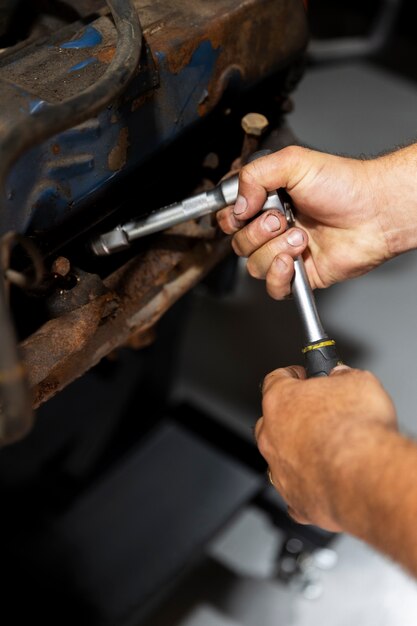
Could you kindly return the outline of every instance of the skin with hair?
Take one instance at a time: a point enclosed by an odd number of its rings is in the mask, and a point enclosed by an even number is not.
[[[394,405],[378,379],[369,372],[339,366],[327,377],[307,380],[304,367],[292,366],[274,371],[265,378],[263,389],[262,415],[256,426],[256,437],[260,452],[267,461],[274,485],[287,502],[290,515],[299,523],[312,523],[330,530],[348,532],[371,544],[400,563],[417,577],[417,444],[399,433]],[[290,293],[295,257],[302,253],[312,288],[320,288],[364,274],[390,258],[417,247],[417,144],[371,160],[350,159],[292,146],[248,164],[240,172],[239,195],[235,205],[218,213],[219,226],[233,236],[232,245],[238,256],[247,257],[248,272],[253,276],[265,280],[268,293],[275,299],[282,299]],[[279,188],[287,189],[296,208],[296,225],[287,232],[285,221],[278,211],[269,210],[257,217],[268,192]]]

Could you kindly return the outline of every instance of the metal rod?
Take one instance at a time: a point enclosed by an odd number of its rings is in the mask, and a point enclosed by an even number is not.
[[[313,293],[309,283],[305,268],[303,258],[300,256],[295,259],[294,266],[295,272],[292,287],[292,291],[295,302],[302,322],[306,340],[307,343],[312,343],[328,337],[322,325],[317,309]]]
[[[96,256],[106,256],[125,249],[129,248],[133,241],[143,237],[169,228],[192,219],[196,219],[217,211],[235,202],[238,191],[238,176],[234,175],[222,182],[210,191],[201,193],[181,201],[162,208],[144,218],[130,221],[96,237],[91,243],[91,248]]]

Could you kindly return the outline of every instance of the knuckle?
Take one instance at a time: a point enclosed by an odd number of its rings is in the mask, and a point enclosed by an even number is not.
[[[225,212],[221,215],[216,215],[217,219],[218,225],[223,232],[228,235],[232,234],[236,232],[236,229],[231,222],[230,213]]]
[[[311,149],[304,147],[295,145],[291,145],[284,148],[281,152],[285,159],[290,162],[293,167],[300,163],[308,157],[308,155],[312,153]]]
[[[290,160],[298,159],[302,156],[303,148],[300,147],[295,145],[289,145],[291,146],[287,146],[280,151],[280,154],[287,159],[292,159]]]
[[[239,182],[248,185],[253,185],[256,181],[256,175],[255,177],[256,169],[255,162],[247,165],[242,168],[239,174]]]
[[[277,287],[275,281],[271,280],[271,276],[269,271],[266,275],[265,282],[266,291],[269,296],[274,299],[278,299],[278,292]]]
[[[261,454],[264,458],[268,458],[270,450],[270,446],[268,438],[263,428],[263,430],[259,433],[259,436],[257,440],[257,446]]]
[[[283,370],[275,370],[275,371],[266,377],[265,377],[262,389],[262,404],[264,408],[264,417],[273,414],[277,402],[276,389],[277,381],[282,379],[276,376]]]
[[[282,291],[281,287],[271,280],[271,278],[267,276],[266,283],[266,289],[267,293],[271,298],[275,300],[279,300],[284,299],[285,295]]]
[[[257,221],[254,221],[246,227],[242,233],[242,234],[245,238],[247,243],[250,247],[251,249],[255,248],[255,250],[258,246],[258,240],[256,232],[257,226]]]
[[[262,401],[263,413],[265,417],[266,415],[266,420],[268,420],[268,417],[273,409],[275,404],[274,394],[272,392],[273,386],[272,382],[268,383],[268,382],[264,385]]]
[[[219,228],[227,235],[233,234],[233,231],[230,226],[225,219],[221,221],[219,221],[218,224]]]
[[[236,255],[240,256],[244,256],[243,255],[240,243],[240,237],[236,235],[232,238],[231,244],[232,248]]]
[[[272,264],[274,258],[287,249],[285,243],[283,240],[282,236],[279,236],[267,242],[264,247],[264,251],[269,260],[269,263]]]
[[[363,370],[360,374],[363,381],[366,385],[370,385],[374,386],[375,384],[379,386],[380,384],[378,379],[377,378],[371,371],[367,370]]]
[[[274,377],[274,372],[270,372],[265,376],[263,381],[262,390],[264,394],[266,393],[266,389],[269,384],[270,384]]]
[[[257,442],[262,431],[263,427],[263,417],[262,417],[258,419],[255,425],[254,432],[255,441]]]
[[[257,263],[254,262],[252,258],[249,258],[246,266],[248,272],[250,276],[256,279],[261,279],[264,277]]]
[[[290,283],[287,276],[282,276],[278,271],[274,263],[273,263],[267,273],[266,278],[266,288],[268,295],[274,299],[278,300],[283,299],[289,296],[291,292],[291,288]]]
[[[228,210],[227,207],[226,208],[219,210],[215,215],[216,219],[219,224],[223,223],[227,215]]]
[[[243,186],[254,188],[258,194],[261,190],[264,195],[266,192],[262,182],[267,170],[267,157],[261,157],[244,166],[241,170],[239,176],[239,184],[243,184]]]

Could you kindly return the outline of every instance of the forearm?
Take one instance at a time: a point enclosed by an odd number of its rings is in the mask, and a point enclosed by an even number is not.
[[[297,365],[273,371],[263,381],[263,416],[257,423],[255,433],[260,452],[267,461],[274,484],[287,503],[292,516],[301,523],[312,523],[330,530],[348,532],[369,543],[404,566],[417,577],[417,444],[398,433],[395,407],[378,379],[369,372],[338,366],[327,377],[306,380],[305,370]]]
[[[376,208],[381,226],[386,238],[388,250],[392,256],[417,248],[417,143],[407,147],[370,161],[366,163],[369,170],[369,178],[376,204]]]
[[[377,425],[366,432],[356,431],[355,438],[349,437],[349,447],[334,459],[332,471],[328,473],[328,484],[334,508],[334,518],[343,529],[365,541],[400,563],[417,577],[417,444],[401,436],[398,432]]]

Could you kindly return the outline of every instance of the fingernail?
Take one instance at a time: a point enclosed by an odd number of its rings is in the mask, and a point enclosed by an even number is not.
[[[275,260],[275,265],[278,271],[282,273],[286,272],[288,269],[288,267],[286,263],[279,257],[278,256]]]
[[[263,222],[263,225],[266,230],[270,232],[279,231],[281,227],[281,224],[279,219],[276,215],[272,214],[268,214],[265,218]]]
[[[304,242],[304,238],[303,233],[299,230],[294,230],[288,235],[287,240],[289,244],[295,247],[300,245]]]
[[[236,215],[241,215],[246,211],[247,207],[247,201],[243,196],[239,195],[237,196],[236,202],[234,206],[233,213]]]

